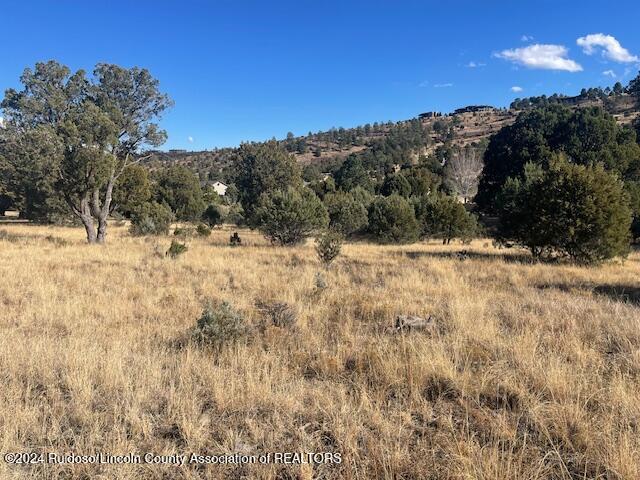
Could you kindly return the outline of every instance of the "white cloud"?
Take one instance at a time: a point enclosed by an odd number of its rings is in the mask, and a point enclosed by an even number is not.
[[[441,84],[436,84],[435,83],[434,88],[446,88],[453,87],[453,83],[443,83]]]
[[[189,143],[193,143],[194,142],[194,138],[191,136],[189,136],[188,139]]]
[[[610,76],[612,78],[616,78],[616,74],[615,73],[613,70],[607,70],[602,72],[602,74],[605,76]]]
[[[603,57],[613,61],[624,63],[630,63],[640,61],[639,57],[631,54],[627,49],[623,48],[619,41],[614,37],[610,35],[605,35],[601,33],[591,34],[577,39],[577,44],[582,47],[585,54],[590,55],[594,54],[596,51],[601,50]]]
[[[465,67],[470,68],[475,68],[487,66],[486,65],[485,63],[471,61],[466,64],[465,63]]]
[[[519,86],[512,86],[510,90],[515,93],[519,93],[523,91],[523,88]]]
[[[534,38],[533,36],[523,35],[521,37],[521,41],[524,42],[526,42],[534,40]]]
[[[545,44],[535,44],[523,48],[509,49],[499,52],[494,56],[534,69],[538,69],[559,70],[571,72],[577,72],[583,70],[582,66],[573,60],[567,58],[568,52],[567,48],[561,45]]]
[[[425,80],[420,83],[419,83],[418,87],[423,88],[429,86],[429,82]]]

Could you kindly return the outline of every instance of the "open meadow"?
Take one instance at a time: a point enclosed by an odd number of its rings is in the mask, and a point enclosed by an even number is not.
[[[328,272],[321,267],[311,241],[301,247],[273,248],[257,232],[241,231],[242,247],[229,247],[229,229],[216,229],[211,237],[190,239],[188,251],[175,260],[164,256],[171,238],[131,238],[125,226],[111,228],[107,246],[86,245],[83,229],[12,224],[0,227],[0,451],[6,452],[202,454],[288,452],[340,452],[342,463],[245,465],[173,465],[51,464],[12,465],[0,461],[0,478],[92,479],[317,478],[376,479],[638,479],[640,473],[640,256],[636,251],[625,261],[589,268],[569,265],[531,263],[524,252],[495,249],[488,240],[444,246],[434,242],[400,246],[348,243]],[[216,351],[191,342],[189,335],[207,300],[228,302],[243,315],[251,329],[245,339]],[[287,302],[297,313],[294,326],[271,325],[256,304]],[[398,313],[432,317],[432,326],[424,331],[395,332],[393,325]]]

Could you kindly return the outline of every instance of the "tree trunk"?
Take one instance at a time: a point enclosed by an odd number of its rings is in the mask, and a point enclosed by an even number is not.
[[[86,231],[87,238],[87,242],[91,244],[96,243],[97,238],[96,231],[92,217],[81,216],[81,219]]]
[[[104,244],[106,239],[107,219],[102,217],[102,214],[98,219],[98,221],[97,242],[101,244]]]
[[[76,212],[80,218],[85,228],[87,237],[87,242],[91,244],[96,243],[97,238],[96,231],[92,215],[91,214],[91,208],[88,196],[85,196],[80,203],[80,210]]]
[[[99,210],[97,217],[98,219],[98,224],[97,243],[104,244],[106,240],[107,218],[109,214],[112,201],[112,195],[113,189],[115,182],[115,177],[116,176],[112,175],[107,184],[105,198],[104,202]]]

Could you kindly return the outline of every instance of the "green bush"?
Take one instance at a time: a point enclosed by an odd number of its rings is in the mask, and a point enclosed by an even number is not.
[[[239,226],[245,225],[246,221],[242,207],[240,204],[235,204],[230,207],[225,220],[227,223],[232,224]]]
[[[205,210],[202,215],[202,221],[206,223],[210,227],[214,227],[223,223],[223,215],[219,206],[218,205],[210,204]]]
[[[324,202],[329,214],[329,224],[332,229],[343,234],[343,235],[348,236],[362,230],[367,226],[368,220],[368,215],[367,210],[364,205],[356,200],[351,193],[339,192],[331,194],[327,194],[324,199]]]
[[[168,235],[170,227],[173,218],[173,214],[169,207],[155,202],[141,204],[132,214],[131,221],[130,233],[135,236],[154,235]]]
[[[185,253],[188,249],[187,245],[174,240],[173,239],[169,248],[166,253],[166,255],[174,259]]]
[[[200,218],[205,208],[205,206],[198,176],[192,170],[183,166],[177,165],[162,170],[156,174],[156,189],[155,196],[158,202],[167,204],[175,214],[178,220],[189,221],[195,221]]]
[[[509,179],[503,188],[497,202],[500,219],[499,240],[503,243],[513,242],[525,246],[537,257],[565,256],[582,263],[592,263],[627,254],[630,246],[631,213],[623,186],[616,176],[607,172],[601,164],[594,166],[582,166],[569,163],[564,156],[555,156],[547,170],[528,164],[523,179]]]
[[[388,197],[378,197],[372,203],[369,209],[369,231],[380,243],[410,243],[418,240],[419,230],[419,226],[415,216],[413,208],[405,198],[395,194]]]
[[[300,242],[317,229],[325,227],[328,223],[328,215],[326,209],[322,203],[312,191],[306,187],[296,188],[289,187],[285,190],[278,190],[264,194],[260,197],[260,201],[255,211],[255,217],[260,231],[271,241],[280,245],[292,245]]]
[[[428,238],[441,238],[444,244],[449,244],[452,239],[459,238],[466,242],[478,234],[479,228],[476,217],[468,212],[462,203],[455,198],[447,195],[437,194],[414,198],[412,202],[421,230],[421,236]]]
[[[234,344],[247,335],[248,329],[243,315],[226,302],[219,304],[208,302],[191,333],[192,340],[198,344],[219,349],[225,345]]]
[[[211,232],[211,230],[207,225],[203,224],[198,224],[196,228],[196,232],[198,236],[205,237],[206,237],[210,236]]]
[[[335,259],[340,254],[343,241],[343,237],[340,233],[330,230],[328,230],[319,235],[316,239],[316,252],[320,260],[327,269]]]

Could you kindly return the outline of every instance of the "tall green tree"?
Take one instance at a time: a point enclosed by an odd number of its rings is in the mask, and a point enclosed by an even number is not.
[[[239,150],[237,161],[238,167],[235,182],[238,189],[240,203],[241,203],[246,217],[250,224],[256,225],[255,210],[262,195],[277,190],[285,190],[289,187],[299,188],[302,184],[300,168],[293,157],[274,141],[261,144],[242,144]]]
[[[170,99],[159,91],[159,84],[146,69],[134,68],[128,69],[109,64],[98,64],[89,80],[82,69],[72,74],[69,68],[54,61],[36,64],[34,71],[27,68],[21,78],[22,90],[8,89],[1,104],[14,141],[26,143],[36,152],[37,160],[45,165],[48,172],[55,172],[56,181],[51,188],[63,198],[71,212],[81,220],[85,228],[88,243],[102,243],[106,240],[108,214],[114,209],[113,196],[118,180],[128,166],[140,161],[143,147],[160,145],[166,140],[166,133],[158,128],[157,119],[171,104]],[[52,150],[45,155],[39,152],[33,136],[40,138]]]
[[[198,177],[193,171],[186,167],[180,165],[176,165],[163,170],[158,173],[156,180],[156,188],[155,197],[157,202],[166,204],[170,207],[178,220],[189,221],[194,221],[199,220],[206,207],[203,197],[202,191]]]
[[[329,224],[332,229],[346,236],[351,235],[365,228],[368,222],[367,209],[364,205],[356,200],[350,192],[338,192],[329,194],[325,196],[324,203],[328,211],[330,222]]]
[[[635,78],[631,80],[627,87],[627,93],[634,96],[638,98],[638,101],[640,101],[640,72]]]
[[[335,174],[335,182],[337,187],[344,191],[350,191],[359,186],[369,191],[373,191],[373,183],[360,157],[355,155],[350,155],[344,162]]]
[[[144,204],[150,201],[152,194],[152,187],[148,170],[142,166],[137,164],[133,164],[126,167],[122,174],[119,178],[114,189],[113,201],[115,205],[115,209],[129,219],[133,213]]]
[[[565,153],[571,162],[582,165],[588,165],[602,162],[608,170],[615,172],[625,181],[640,178],[640,147],[636,141],[635,132],[631,129],[619,126],[613,117],[597,107],[584,108],[573,111],[561,105],[554,104],[521,113],[513,125],[503,128],[491,138],[484,157],[484,164],[476,202],[486,211],[494,210],[497,196],[508,177],[515,178],[523,175],[525,164],[530,163],[546,168],[556,153]]]
[[[397,194],[403,197],[407,198],[411,195],[412,191],[411,185],[404,175],[397,173],[386,176],[381,188],[380,193],[385,196],[389,196],[393,194]]]
[[[7,123],[6,128],[0,129],[0,189],[11,202],[12,206],[20,211],[20,217],[34,221],[48,223],[61,221],[70,215],[67,204],[62,196],[55,188],[59,177],[61,146],[57,135],[49,126],[41,125],[22,131],[15,124]]]

